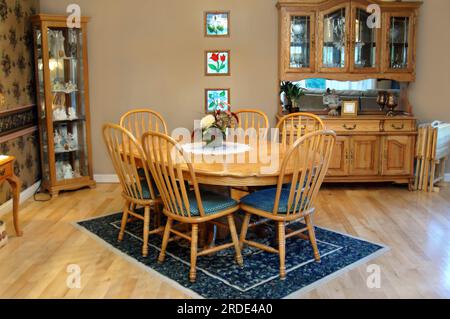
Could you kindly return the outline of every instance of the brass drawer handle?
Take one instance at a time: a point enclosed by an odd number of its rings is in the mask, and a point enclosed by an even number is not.
[[[399,126],[398,126],[394,124],[391,125],[393,129],[400,130],[404,129],[405,128],[405,124],[403,123]]]
[[[6,173],[6,169],[4,168],[0,170],[0,177],[4,177]]]
[[[348,124],[344,124],[343,127],[344,129],[349,130],[355,130],[357,128],[357,124],[354,124],[352,127],[348,126],[346,125]]]

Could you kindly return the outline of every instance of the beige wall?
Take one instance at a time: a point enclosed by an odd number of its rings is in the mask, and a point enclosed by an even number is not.
[[[277,20],[276,0],[78,0],[83,14],[91,16],[89,40],[92,122],[94,153],[95,174],[109,174],[113,171],[104,149],[100,134],[102,124],[106,122],[117,122],[121,114],[133,107],[150,107],[162,113],[172,129],[179,126],[192,127],[193,121],[203,115],[204,87],[231,87],[233,108],[254,107],[262,109],[273,119],[277,109]],[[450,22],[450,0],[425,0],[420,20],[417,71],[418,80],[412,87],[411,99],[417,115],[423,120],[440,119],[450,121],[450,107],[444,104],[444,93],[450,91],[450,74],[449,43],[441,40],[449,38]],[[203,11],[209,9],[226,9],[232,11],[232,37],[228,39],[207,39],[203,37]],[[203,75],[204,71],[203,57],[205,49],[232,49],[232,76],[223,78],[208,78]],[[64,14],[66,5],[73,0],[41,0],[41,12]]]
[[[422,121],[430,121],[435,120],[450,121],[450,101],[447,96],[450,92],[450,0],[425,0],[420,12],[418,34],[417,62],[416,66],[417,78],[416,82],[411,85],[411,92],[410,97],[416,116]]]

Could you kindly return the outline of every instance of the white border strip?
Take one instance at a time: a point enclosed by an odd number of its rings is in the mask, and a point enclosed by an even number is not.
[[[33,185],[20,193],[20,203],[21,204],[33,196],[36,191],[39,187],[40,185],[40,181],[39,181]],[[2,205],[0,207],[0,217],[6,214],[11,212],[13,208],[13,201],[11,198],[10,200],[6,202]]]
[[[96,174],[95,176],[94,174],[94,179],[97,183],[102,184],[119,184],[119,179],[117,175],[113,174]]]

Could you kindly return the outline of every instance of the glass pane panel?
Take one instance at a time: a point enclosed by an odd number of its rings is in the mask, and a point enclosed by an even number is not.
[[[395,69],[406,69],[408,66],[409,31],[409,24],[410,20],[409,17],[391,17],[390,22],[390,35],[389,39],[390,61],[390,68]]]
[[[41,30],[36,28],[35,30],[36,48],[38,68],[38,87],[37,102],[41,109],[41,115],[39,119],[41,122],[42,127],[46,127],[46,115],[45,104],[44,81],[44,66],[43,62],[42,39],[42,34]],[[41,132],[42,154],[43,170],[42,175],[44,181],[49,181],[50,179],[49,157],[48,146],[48,138],[46,130],[44,130]]]
[[[50,78],[52,86],[52,111],[54,130],[53,134],[54,138],[56,177],[58,181],[67,180],[89,175],[87,152],[86,133],[86,117],[84,99],[85,99],[83,71],[82,38],[82,31],[78,29],[56,28],[52,28],[48,30],[49,46],[49,58]]]
[[[311,31],[310,29],[311,25],[310,16],[292,16],[291,19],[291,28],[290,51],[290,68],[310,68],[310,49],[311,51],[310,36]]]
[[[331,68],[345,68],[345,44],[346,36],[345,31],[346,15],[345,8],[343,8],[330,14],[324,16],[323,53],[323,66]]]
[[[374,68],[377,62],[376,59],[377,44],[376,41],[376,28],[369,28],[367,24],[368,18],[370,17],[370,13],[360,9],[356,9],[355,38],[355,59],[354,63],[356,68]]]

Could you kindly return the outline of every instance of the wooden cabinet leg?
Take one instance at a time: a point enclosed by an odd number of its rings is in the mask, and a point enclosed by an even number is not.
[[[50,191],[51,198],[54,199],[58,197],[59,197],[59,191]]]
[[[12,189],[13,195],[13,222],[15,230],[17,236],[20,237],[24,234],[23,233],[20,229],[19,222],[19,210],[20,198],[21,186],[21,182],[17,176],[12,176],[7,179]]]

